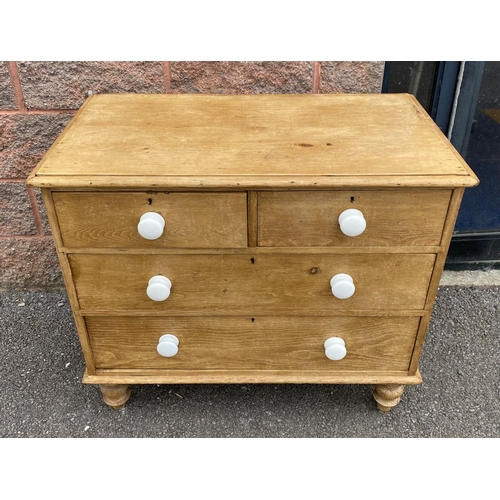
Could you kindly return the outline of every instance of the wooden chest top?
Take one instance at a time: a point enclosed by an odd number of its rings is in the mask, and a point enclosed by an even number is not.
[[[192,189],[229,188],[236,189],[267,188],[332,188],[345,186],[384,187],[420,186],[425,187],[465,187],[477,184],[477,178],[412,95],[407,94],[329,95],[142,95],[93,95],[83,106],[28,179],[29,184],[40,187],[71,187],[88,189],[112,187],[133,188],[158,187]]]

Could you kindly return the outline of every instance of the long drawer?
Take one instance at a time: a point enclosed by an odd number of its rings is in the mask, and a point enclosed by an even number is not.
[[[54,192],[53,197],[62,239],[64,246],[72,248],[197,248],[238,248],[247,246],[247,216],[246,193],[188,193],[80,192]],[[146,239],[139,234],[138,227],[141,217],[148,212],[159,214],[164,220],[164,228],[162,234],[154,240]]]
[[[354,370],[403,371],[408,369],[419,321],[419,317],[260,317],[87,317],[86,322],[96,367],[104,369],[152,369],[251,370],[306,370],[345,371]],[[343,359],[335,361],[328,359],[325,354],[324,342],[331,337],[339,337],[344,340],[347,353]],[[157,351],[158,339],[165,334],[175,335],[179,341],[177,354],[172,357],[163,357]]]
[[[248,252],[243,254],[141,255],[91,254],[70,254],[69,259],[81,310],[137,310],[162,311],[169,315],[198,314],[269,314],[327,315],[346,310],[414,310],[423,309],[436,254],[264,254],[253,255]],[[147,294],[150,280],[154,276],[165,276],[171,283],[170,296],[164,301],[151,300]],[[349,299],[336,298],[332,293],[331,278],[339,274],[347,274],[352,277],[355,291]]]
[[[443,228],[451,195],[451,190],[402,189],[379,191],[326,191],[262,192],[258,194],[258,245],[263,246],[290,247],[335,246],[355,247],[364,246],[411,246],[440,245]],[[349,236],[343,233],[338,218],[345,210],[358,209],[364,218],[366,227],[362,233],[356,236]]]

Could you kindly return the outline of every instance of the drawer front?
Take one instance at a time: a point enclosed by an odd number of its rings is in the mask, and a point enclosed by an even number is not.
[[[247,247],[247,222],[246,193],[172,193],[92,192],[54,192],[53,197],[62,239],[64,246],[72,248],[108,248],[112,247],[157,248],[230,248]],[[165,221],[163,233],[155,240],[146,239],[139,234],[138,227],[141,217],[148,212],[158,213]]]
[[[408,369],[419,321],[419,317],[338,317],[334,318],[308,317],[258,317],[247,317],[87,317],[86,322],[96,366],[103,369],[140,369],[261,370],[310,370],[341,371],[352,370],[403,371]],[[341,337],[345,343],[346,355],[342,360],[332,361],[326,357],[324,343],[329,337]],[[177,354],[172,357],[164,357],[157,353],[158,340],[165,334],[175,335],[179,341]]]
[[[273,315],[277,313],[308,315],[321,314],[326,315],[345,310],[414,310],[423,308],[435,258],[435,254],[309,254],[305,255],[283,254],[254,254],[245,252],[245,254],[219,255],[127,255],[71,254],[69,258],[81,308],[85,310],[115,310],[140,309],[162,311],[168,314],[264,314]],[[348,299],[336,298],[332,293],[331,278],[339,274],[347,274],[352,277],[356,292]],[[165,276],[171,283],[170,296],[165,300],[156,302],[148,297],[149,280],[155,276]]]
[[[292,247],[331,246],[430,246],[439,245],[451,195],[449,190],[415,190],[307,192],[259,192],[258,197],[258,242],[259,246]],[[356,209],[361,212],[366,223],[366,229],[357,236],[348,236],[342,232],[338,219],[341,213],[350,209]]]

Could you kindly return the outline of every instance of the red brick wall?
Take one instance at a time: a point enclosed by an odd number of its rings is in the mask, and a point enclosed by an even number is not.
[[[48,223],[39,192],[25,186],[25,179],[90,93],[213,93],[236,94],[281,93],[351,93],[380,92],[383,73],[383,62],[343,62],[0,62],[0,289],[62,287],[62,280]]]

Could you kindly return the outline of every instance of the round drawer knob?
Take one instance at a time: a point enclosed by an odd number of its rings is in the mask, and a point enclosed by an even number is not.
[[[355,290],[355,286],[353,282],[353,278],[347,274],[338,274],[331,278],[330,284],[332,289],[333,295],[337,298],[342,299],[346,299],[350,297],[354,294]]]
[[[178,351],[178,346],[179,342],[178,338],[174,335],[170,334],[166,334],[161,336],[157,347],[157,351],[161,356],[166,357],[172,357],[176,355]]]
[[[148,297],[152,300],[157,301],[164,301],[169,297],[172,284],[170,280],[163,276],[158,275],[151,278],[148,283],[147,292]]]
[[[354,209],[349,209],[342,212],[339,217],[338,220],[342,233],[348,236],[353,237],[357,236],[361,234],[365,231],[366,227],[366,221],[361,211]]]
[[[148,212],[141,216],[138,226],[138,231],[141,236],[146,239],[150,240],[154,240],[159,238],[163,233],[165,225],[165,221],[163,217],[159,214],[154,212]]]
[[[346,356],[347,352],[344,340],[338,337],[332,337],[328,339],[324,342],[325,353],[326,357],[331,360],[337,361],[342,359]]]

